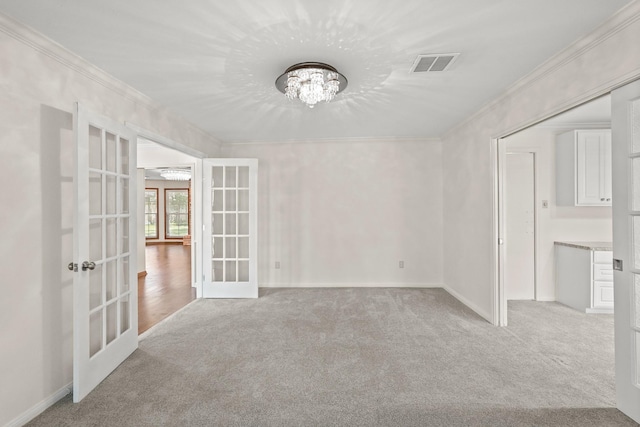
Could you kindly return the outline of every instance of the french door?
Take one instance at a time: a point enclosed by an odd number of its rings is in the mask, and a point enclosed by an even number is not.
[[[114,121],[91,113],[77,104],[75,114],[76,156],[74,243],[74,260],[68,267],[74,271],[74,337],[73,382],[74,402],[79,402],[138,347],[137,319],[136,218],[136,135],[133,131]]]
[[[204,275],[203,290],[203,298],[258,298],[257,261],[257,183],[258,163],[257,159],[203,159],[203,166],[203,271]]]
[[[612,92],[612,149],[613,193],[612,197],[613,213],[614,290],[615,324],[616,386],[618,408],[640,424],[640,81],[636,81]]]

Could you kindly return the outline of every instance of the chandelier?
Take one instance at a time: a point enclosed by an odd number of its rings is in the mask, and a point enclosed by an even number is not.
[[[191,179],[191,173],[189,170],[179,169],[165,169],[160,172],[160,174],[163,178],[167,180],[178,181],[186,181]]]
[[[305,62],[291,66],[281,75],[276,80],[276,87],[291,100],[298,98],[312,109],[316,103],[323,101],[329,102],[334,98],[336,94],[344,90],[347,85],[347,79],[333,67],[324,63],[314,62]]]

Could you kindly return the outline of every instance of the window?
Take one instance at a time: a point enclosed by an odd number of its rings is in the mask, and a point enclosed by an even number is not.
[[[167,239],[174,238],[181,238],[189,234],[189,216],[190,211],[189,194],[189,189],[165,189],[165,236]]]
[[[145,191],[145,237],[148,239],[158,239],[158,188],[147,188]]]

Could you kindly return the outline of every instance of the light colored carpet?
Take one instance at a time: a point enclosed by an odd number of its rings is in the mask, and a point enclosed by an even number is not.
[[[556,303],[510,302],[510,327],[493,327],[441,289],[398,289],[350,288],[346,289],[265,289],[257,300],[198,300],[159,326],[140,342],[140,348],[82,402],[74,405],[68,396],[30,423],[35,426],[378,426],[592,426],[637,425],[614,407],[613,317],[609,315],[586,315]]]

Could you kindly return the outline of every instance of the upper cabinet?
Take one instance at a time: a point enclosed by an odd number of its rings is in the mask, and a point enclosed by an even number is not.
[[[611,129],[602,130],[575,130],[558,135],[556,142],[556,204],[567,206],[611,206],[612,202],[611,159]]]

